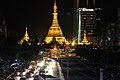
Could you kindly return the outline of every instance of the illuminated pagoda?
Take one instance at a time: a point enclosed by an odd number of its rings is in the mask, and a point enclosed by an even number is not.
[[[82,42],[78,43],[81,45],[90,45],[92,43],[87,40],[86,31],[87,30],[84,30],[84,36]]]
[[[24,42],[25,41],[29,44],[28,42],[30,38],[29,37],[27,29],[27,25],[26,27],[26,31],[24,36],[23,39],[22,38],[19,42],[18,40],[18,44],[21,44],[21,46]]]
[[[56,0],[54,0],[54,5],[53,9],[54,9],[53,17],[53,21],[51,27],[50,26],[46,39],[45,37],[45,42],[48,43],[50,43],[52,40],[54,36],[56,40],[56,41],[61,44],[64,42],[67,43],[67,42],[62,32],[61,27],[60,28],[57,17],[58,12],[57,14],[57,9]]]

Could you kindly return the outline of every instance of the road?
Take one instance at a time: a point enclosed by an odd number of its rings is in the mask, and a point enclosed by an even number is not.
[[[80,58],[66,58],[58,59],[57,61],[53,59],[45,57],[44,57],[42,61],[40,61],[38,60],[36,65],[30,64],[30,65],[27,70],[26,68],[25,71],[21,72],[18,72],[16,73],[12,76],[11,77],[15,79],[13,80],[20,80],[20,78],[22,78],[26,80],[99,80],[99,74],[94,73],[91,69],[80,60]]]
[[[65,80],[99,80],[99,74],[94,73],[89,67],[88,69],[88,65],[87,67],[83,62],[81,62],[80,58],[61,58],[63,59],[59,59],[60,64],[63,72],[63,74],[65,78]]]
[[[29,65],[28,69],[26,69],[22,72],[15,72],[15,74],[10,77],[13,78],[15,80],[21,80],[21,78],[25,80],[56,80],[61,79],[59,80],[64,80],[64,79],[61,68],[60,69],[59,63],[54,60],[50,58],[46,58],[48,57],[44,58],[43,57],[43,61],[37,61],[37,64],[34,63],[36,62],[31,62],[33,63]]]

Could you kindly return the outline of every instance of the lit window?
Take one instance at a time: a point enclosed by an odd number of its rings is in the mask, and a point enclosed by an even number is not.
[[[90,31],[93,32],[93,30]]]
[[[100,18],[95,19],[98,20],[100,20]]]

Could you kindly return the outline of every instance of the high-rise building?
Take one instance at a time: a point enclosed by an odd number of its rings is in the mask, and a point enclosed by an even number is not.
[[[78,45],[80,41],[81,43],[82,37],[83,39],[83,34],[84,32],[82,31],[86,30],[87,36],[88,38],[90,39],[87,39],[91,41],[92,37],[94,34],[94,33],[96,26],[96,17],[95,10],[94,9],[80,8],[79,9],[79,22],[78,35]],[[89,36],[90,37],[88,37],[88,36]]]
[[[62,32],[61,26],[60,28],[57,17],[58,12],[57,14],[57,9],[56,0],[54,0],[54,5],[53,9],[54,9],[53,17],[53,21],[51,27],[50,26],[46,39],[45,37],[45,42],[48,43],[50,43],[53,39],[54,38],[55,38],[57,42],[61,44],[61,43],[66,42],[67,42]]]
[[[78,11],[79,11],[77,15],[78,15],[78,26],[77,24],[78,28],[78,44],[81,42],[84,36],[83,33],[84,35],[84,30],[86,30],[86,34],[88,41],[92,42],[93,45],[96,45],[98,41],[98,38],[99,34],[98,36],[99,32],[98,34],[97,29],[102,26],[101,23],[102,25],[101,21],[101,17],[103,16],[99,16],[103,14],[99,13],[103,11],[102,10],[101,8],[96,8],[95,5],[95,0],[80,0],[79,3],[79,7]]]
[[[79,7],[82,8],[84,7],[89,8],[95,8],[95,0],[79,0]]]
[[[79,0],[74,0],[74,28],[73,37],[75,38],[77,36],[78,24],[78,15],[79,9],[78,11],[79,7]]]

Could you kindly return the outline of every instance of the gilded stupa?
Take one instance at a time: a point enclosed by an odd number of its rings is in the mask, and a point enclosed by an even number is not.
[[[61,44],[64,43],[62,42],[68,43],[63,35],[61,28],[59,25],[57,17],[58,12],[57,14],[57,9],[56,0],[54,0],[54,5],[53,9],[54,9],[53,17],[53,21],[51,27],[50,26],[46,39],[45,37],[45,42],[48,43],[50,43],[52,40],[54,36],[56,40],[56,41]]]
[[[87,30],[84,30],[84,36],[82,42],[78,43],[81,45],[90,45],[92,43],[87,40],[86,31]]]
[[[18,44],[21,44],[22,45],[25,40],[28,44],[29,39],[30,39],[28,34],[27,27],[26,25],[26,31],[24,36],[19,42],[18,40]]]

